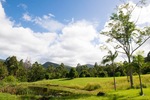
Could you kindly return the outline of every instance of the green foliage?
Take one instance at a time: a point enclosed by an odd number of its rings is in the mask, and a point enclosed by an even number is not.
[[[87,65],[82,65],[78,64],[76,68],[77,71],[79,75],[80,75],[82,71],[86,70],[87,72],[88,68]]]
[[[82,71],[79,76],[80,77],[90,77],[90,73],[86,70],[82,70]]]
[[[0,62],[0,80],[4,79],[8,74],[8,72],[6,66],[2,63],[4,62]]]
[[[107,71],[100,71],[98,75],[100,77],[107,77],[108,76]]]
[[[32,66],[32,67],[28,72],[28,81],[36,81],[41,80],[45,78],[45,72],[46,72],[44,68],[43,69],[43,65],[42,67],[40,63],[39,65],[36,61]]]
[[[147,55],[146,59],[145,57],[145,62],[150,62],[150,51]]]
[[[8,76],[3,79],[3,82],[12,83],[19,81],[15,78],[15,77],[11,75],[12,76]]]
[[[116,72],[115,75],[117,77],[118,77],[122,74],[120,72]]]
[[[16,74],[16,78],[17,76],[18,81],[22,82],[26,82],[27,80],[27,69],[23,68],[25,67],[21,67],[17,70]]]
[[[72,79],[73,78],[74,78],[78,77],[78,73],[75,68],[71,68],[69,73],[68,77]]]
[[[11,56],[13,57],[9,57],[4,61],[6,62],[4,62],[7,67],[7,69],[9,73],[9,75],[16,75],[16,73],[18,69],[18,62],[16,56]]]

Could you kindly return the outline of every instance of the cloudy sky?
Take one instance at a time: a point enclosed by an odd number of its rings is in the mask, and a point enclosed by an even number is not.
[[[78,63],[83,64],[93,64],[96,62],[100,63],[103,56],[107,54],[107,52],[100,49],[100,47],[105,41],[105,36],[99,35],[100,31],[104,29],[105,23],[109,20],[109,16],[114,12],[117,5],[121,4],[121,0],[62,0],[0,0],[0,59],[5,59],[9,56],[15,55],[20,59],[27,59],[27,58],[31,60],[31,62],[37,61],[41,63],[48,61],[54,62],[59,64],[62,62],[67,65],[74,66]],[[148,3],[142,10],[142,15],[139,20],[138,24],[144,24],[149,25],[150,21],[150,6]],[[145,49],[149,50],[150,46],[148,41],[141,49],[145,50]],[[139,14],[140,8],[135,11],[134,16],[138,16],[136,15]],[[120,55],[120,57],[124,55]]]

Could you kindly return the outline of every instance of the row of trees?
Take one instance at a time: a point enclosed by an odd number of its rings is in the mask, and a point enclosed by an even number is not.
[[[36,81],[44,79],[52,79],[63,78],[67,78],[86,77],[108,77],[123,76],[127,75],[129,71],[128,64],[127,62],[121,63],[114,63],[114,59],[116,55],[116,53],[111,60],[112,62],[113,60],[112,64],[100,65],[99,66],[96,62],[95,65],[93,67],[89,67],[86,65],[82,65],[78,64],[75,68],[73,67],[68,68],[62,63],[58,66],[56,67],[52,65],[50,65],[46,68],[37,62],[36,62],[32,64],[28,61],[23,62],[25,61],[22,60],[18,61],[17,60],[16,56],[9,57],[4,61],[0,61],[0,78],[1,80],[10,75],[14,76],[20,81],[27,81],[31,82],[32,81]],[[145,63],[147,63],[147,65],[146,66],[141,68],[140,70],[141,74],[145,74],[150,73],[150,51],[147,56],[146,58],[145,56]],[[139,68],[135,67],[138,65],[135,65],[134,69],[133,67],[133,73],[137,75],[139,72]],[[108,55],[104,60],[103,58],[103,63],[109,61],[109,56]]]

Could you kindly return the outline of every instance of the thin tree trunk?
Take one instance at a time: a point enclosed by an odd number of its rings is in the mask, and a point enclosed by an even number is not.
[[[141,74],[139,70],[140,91],[141,90],[140,95],[143,95],[143,87],[142,86]],[[140,70],[140,69],[139,69]]]
[[[114,89],[116,92],[116,83],[115,74],[113,80],[114,78]]]
[[[131,64],[131,59],[129,55],[128,54],[128,59],[130,70],[129,69],[130,80],[130,84],[131,88],[135,87],[133,85],[133,77],[132,72],[133,74],[132,67],[130,64]]]
[[[130,82],[129,77],[129,71],[127,71],[127,81]]]
[[[130,74],[129,72],[130,76],[130,82],[131,88],[135,87],[133,85],[133,77],[132,72],[133,74],[132,69],[131,67],[130,70]]]
[[[116,82],[115,73],[115,69],[113,64],[113,75],[114,85],[114,89],[116,92]]]

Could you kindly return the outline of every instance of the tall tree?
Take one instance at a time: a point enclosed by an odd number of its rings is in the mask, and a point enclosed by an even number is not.
[[[102,63],[104,64],[108,62],[111,62],[111,64],[113,68],[113,76],[114,84],[114,88],[116,91],[116,85],[115,72],[115,66],[114,61],[118,55],[117,50],[114,54],[110,51],[109,50],[108,55],[104,56],[103,59]]]
[[[8,72],[6,66],[2,63],[4,62],[0,61],[0,80],[4,79],[8,74]]]
[[[45,78],[45,72],[46,72],[44,68],[41,64],[38,64],[38,62],[35,62],[32,66],[28,73],[28,81],[36,81],[41,80]]]
[[[145,64],[144,61],[144,57],[140,54],[142,53],[138,54],[137,55],[133,57],[133,62],[132,63],[134,67],[135,67],[138,72],[140,85],[140,91],[141,89],[140,94],[141,95],[143,95],[143,90],[141,76],[141,69],[144,65]]]
[[[71,68],[69,73],[68,77],[72,79],[78,77],[78,73],[75,68]]]
[[[125,54],[127,57],[129,65],[131,64],[132,60],[133,53],[147,41],[150,37],[150,27],[146,27],[142,28],[137,27],[136,22],[139,20],[135,21],[135,22],[131,20],[131,17],[133,12],[138,5],[140,4],[143,5],[145,0],[140,0],[135,6],[130,4],[129,2],[126,3],[122,5],[117,8],[117,12],[112,14],[111,18],[110,16],[110,21],[106,24],[107,30],[104,30],[100,33],[109,37],[109,40],[108,38],[107,42],[111,42],[115,43],[114,48],[119,51]],[[132,68],[130,68],[130,82],[131,87],[133,87],[133,83]]]
[[[24,66],[24,64],[23,60],[20,60],[18,66],[19,64],[18,69],[16,73],[16,76],[19,81],[23,82],[27,81],[27,70]]]
[[[18,65],[19,67],[18,62],[16,56],[11,56],[13,57],[9,57],[4,61],[6,62],[4,62],[7,67],[9,74],[10,75],[16,75],[17,69],[18,71]]]

